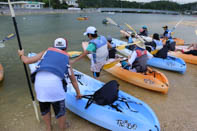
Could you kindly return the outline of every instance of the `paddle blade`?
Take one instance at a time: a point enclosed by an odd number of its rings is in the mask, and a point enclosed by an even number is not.
[[[70,52],[66,52],[68,53],[70,58],[74,58],[77,57],[83,53],[80,51],[68,51]]]
[[[105,64],[103,67],[103,69],[108,69],[114,66],[119,63],[120,60],[117,60],[108,64]]]
[[[108,17],[106,17],[106,20],[110,23],[116,26],[118,26],[118,24],[110,18]]]
[[[119,50],[121,50],[126,49],[124,48],[128,45],[122,45],[115,47]]]
[[[137,33],[134,28],[132,28],[129,24],[125,23],[126,26],[136,34],[137,34]]]

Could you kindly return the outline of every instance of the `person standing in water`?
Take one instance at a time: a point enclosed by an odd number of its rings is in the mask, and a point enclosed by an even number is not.
[[[29,64],[34,63],[40,60],[38,67],[34,73],[33,72],[35,79],[35,83],[34,81],[36,95],[39,102],[40,110],[41,114],[46,125],[47,131],[51,131],[52,130],[51,121],[51,113],[50,108],[51,104],[54,110],[56,119],[58,120],[58,124],[61,131],[64,131],[66,127],[66,122],[65,97],[66,85],[65,76],[69,77],[76,92],[76,97],[77,99],[81,98],[81,96],[79,88],[75,77],[72,68],[69,64],[69,57],[67,53],[65,52],[67,48],[67,42],[68,41],[63,38],[57,38],[54,42],[54,47],[51,47],[46,50],[39,53],[36,56],[32,57],[28,57],[24,55],[24,50],[18,50],[18,54],[23,62],[26,64]]]
[[[97,79],[99,78],[102,68],[107,61],[108,57],[108,44],[107,39],[103,36],[99,36],[97,33],[97,29],[95,27],[91,26],[89,26],[84,33],[85,36],[89,36],[88,37],[90,40],[88,46],[84,52],[78,57],[71,61],[71,65],[72,64],[76,62],[84,57],[88,54],[91,54],[91,69],[90,69],[93,73],[93,77]]]

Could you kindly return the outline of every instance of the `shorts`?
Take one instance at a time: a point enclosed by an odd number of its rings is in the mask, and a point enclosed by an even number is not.
[[[60,100],[62,101],[52,102],[39,102],[40,109],[41,113],[42,116],[46,115],[49,111],[50,113],[50,106],[51,104],[55,113],[56,119],[57,119],[62,116],[64,116],[66,112],[65,105],[65,100]]]
[[[96,78],[98,78],[100,76],[100,72],[93,72],[93,76]]]

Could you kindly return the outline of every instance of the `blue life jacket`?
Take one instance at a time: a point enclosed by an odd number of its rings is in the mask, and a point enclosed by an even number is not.
[[[63,80],[65,77],[69,72],[68,67],[69,69],[69,57],[67,53],[59,49],[55,48],[48,48],[46,52],[43,56],[39,64],[38,65],[36,72],[43,71],[47,71],[52,73],[58,76]]]
[[[107,57],[108,57],[108,53],[107,40],[104,36],[99,36],[98,38],[90,40],[89,44],[90,43],[91,43],[95,44],[96,48],[96,52],[91,52],[92,54],[92,59],[94,63],[100,62],[102,61],[106,61]]]
[[[164,33],[163,36],[168,38],[171,39],[173,37],[171,35],[172,31],[167,29]]]

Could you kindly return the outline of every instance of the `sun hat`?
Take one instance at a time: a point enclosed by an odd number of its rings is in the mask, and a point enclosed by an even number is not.
[[[84,32],[84,35],[91,34],[96,34],[97,29],[95,27],[91,26],[89,26],[86,30],[86,32]]]
[[[67,47],[67,40],[64,38],[57,38],[54,42],[54,47],[57,48],[62,49],[66,49]]]

